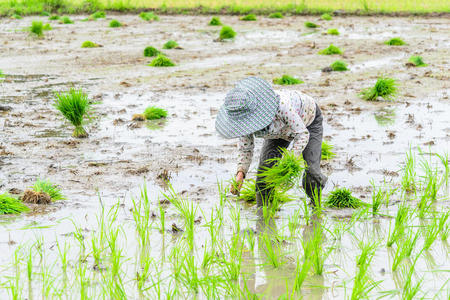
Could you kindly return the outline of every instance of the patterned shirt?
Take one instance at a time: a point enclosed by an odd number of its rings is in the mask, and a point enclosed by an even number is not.
[[[280,97],[280,105],[272,123],[265,128],[250,135],[240,137],[238,144],[238,172],[241,171],[246,175],[252,160],[254,148],[254,138],[275,139],[284,139],[292,142],[292,149],[296,155],[301,155],[309,140],[309,132],[306,128],[314,121],[316,110],[316,104],[313,98],[307,95],[297,91],[275,91]]]

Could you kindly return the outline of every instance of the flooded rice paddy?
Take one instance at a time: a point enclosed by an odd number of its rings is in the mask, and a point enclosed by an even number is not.
[[[332,21],[322,21],[315,17],[288,17],[278,20],[261,17],[255,22],[243,22],[236,16],[222,16],[222,22],[233,27],[237,34],[235,41],[215,42],[221,28],[210,27],[208,16],[162,16],[159,22],[145,22],[135,15],[119,15],[81,23],[86,16],[74,16],[75,24],[65,25],[39,17],[0,20],[0,68],[6,76],[0,79],[0,191],[19,196],[38,179],[48,179],[60,186],[67,199],[48,205],[31,205],[31,212],[16,216],[0,216],[0,294],[2,299],[79,298],[85,299],[228,298],[298,299],[397,298],[419,297],[445,299],[449,297],[449,245],[444,236],[449,224],[448,155],[450,138],[449,63],[450,52],[449,21],[444,18],[335,17]],[[373,216],[371,207],[314,212],[301,190],[290,190],[299,199],[282,205],[272,218],[258,217],[254,205],[238,201],[227,191],[229,179],[235,174],[236,141],[222,139],[214,132],[214,120],[225,94],[237,79],[254,74],[269,80],[287,73],[303,80],[304,84],[284,88],[301,90],[316,98],[324,114],[324,138],[334,146],[335,158],[322,162],[323,172],[329,177],[325,196],[336,186],[349,188],[355,196],[370,204],[380,194],[383,201],[380,210]],[[87,139],[72,139],[72,126],[65,122],[53,106],[53,92],[66,91],[71,87],[83,88],[97,104],[86,127],[90,135]],[[399,83],[399,94],[394,102],[366,102],[358,97],[359,90],[373,84],[380,75],[396,78]],[[176,40],[182,49],[163,50],[178,66],[167,68],[151,68],[142,53],[146,45],[161,48],[167,40]],[[170,113],[165,121],[137,122],[130,119],[150,105],[162,107]],[[402,189],[407,155],[411,148],[414,158],[416,191],[408,193]],[[32,38],[24,29],[36,18],[51,23],[54,30],[46,31],[43,39]],[[337,59],[347,61],[350,70],[345,72],[321,72]],[[332,43],[344,50],[343,56],[324,56],[316,53]],[[414,69],[405,65],[411,55],[421,55],[429,66]],[[382,42],[392,37],[400,37],[408,43],[404,46],[390,47]],[[102,48],[82,49],[81,45],[86,39],[101,44]],[[126,25],[120,28],[107,27],[113,17]],[[304,28],[305,20],[321,24],[317,30]],[[340,36],[323,35],[328,28],[338,28]],[[402,252],[407,244],[414,245],[408,256]],[[257,160],[255,156],[250,177],[254,177]],[[435,195],[428,188],[434,181]],[[443,163],[436,155],[444,155]]]

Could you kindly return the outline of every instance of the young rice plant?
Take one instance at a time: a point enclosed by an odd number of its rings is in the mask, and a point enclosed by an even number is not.
[[[88,134],[82,125],[84,118],[90,110],[90,105],[88,97],[86,93],[81,90],[77,90],[72,88],[69,92],[63,93],[55,93],[55,101],[54,105],[56,109],[60,111],[64,117],[72,123],[76,127],[73,133],[73,137],[84,138],[88,136]]]
[[[144,49],[144,56],[147,57],[152,57],[156,56],[161,53],[161,52],[154,47],[150,46],[149,46]]]
[[[159,16],[158,16],[152,12],[141,12],[139,15],[143,20],[148,21],[159,21]]]
[[[240,20],[245,21],[256,21],[257,19],[255,15],[253,14],[248,14],[248,15],[241,17]]]
[[[346,71],[348,70],[347,65],[348,64],[343,61],[339,60],[337,60],[331,64],[330,67],[333,71]]]
[[[153,59],[149,65],[149,66],[158,67],[168,67],[175,66],[175,64],[168,58],[162,54],[158,54],[158,56],[154,59]]]
[[[223,41],[224,40],[234,39],[236,35],[236,32],[231,28],[233,27],[227,26],[223,26],[220,32],[219,36],[219,40]]]
[[[332,151],[334,147],[330,143],[325,140],[322,141],[321,152],[321,158],[322,160],[326,160],[334,158],[337,155],[333,152]]]
[[[396,80],[392,78],[386,77],[380,77],[375,84],[375,86],[367,88],[362,90],[359,94],[364,100],[371,101],[375,101],[379,96],[385,100],[389,101],[393,101],[398,91],[398,85]]]
[[[163,49],[171,49],[179,47],[178,43],[176,41],[170,40],[168,41],[163,45]]]
[[[357,208],[363,205],[364,203],[359,199],[353,196],[350,190],[345,188],[337,188],[333,191],[329,193],[331,194],[326,198],[325,203],[328,207],[337,208]]]
[[[114,28],[120,27],[122,26],[122,22],[121,24],[118,20],[113,19],[115,20],[111,20],[109,26],[109,27]]]
[[[267,17],[272,18],[276,18],[280,19],[285,17],[283,15],[281,12],[275,12],[273,13],[272,13]]]
[[[4,194],[0,194],[0,215],[7,214],[19,214],[23,212],[25,212],[29,210],[29,208],[25,205],[20,200],[13,197],[7,193],[2,193]]]
[[[44,32],[44,26],[42,21],[32,21],[32,23],[29,29],[30,30],[30,34],[34,34],[37,37],[43,37],[44,35],[43,30]]]
[[[395,38],[393,38],[387,41],[385,41],[385,44],[391,46],[399,46],[407,44],[401,39],[397,37]]]
[[[95,48],[100,47],[100,45],[91,41],[86,41],[82,43],[81,48]]]
[[[222,25],[222,22],[221,22],[219,17],[212,17],[209,23],[210,26],[218,26]]]
[[[321,15],[321,19],[328,21],[332,20],[332,16],[330,14],[326,13]]]
[[[304,81],[300,80],[289,75],[282,75],[282,77],[280,78],[274,78],[273,81],[274,84],[283,85],[292,85],[304,83]]]
[[[330,46],[326,48],[319,51],[318,54],[325,55],[332,55],[337,54],[341,54],[344,52],[339,48],[337,47],[332,44],[330,44]]]
[[[35,192],[41,193],[45,193],[49,195],[52,201],[62,200],[66,199],[63,195],[61,191],[56,184],[51,183],[49,180],[42,180],[38,179],[35,183],[32,188]]]
[[[312,22],[307,21],[307,22],[304,23],[305,27],[310,28],[316,28],[320,26]]]
[[[149,106],[151,107],[147,107],[144,112],[144,115],[147,120],[152,120],[159,119],[167,117],[167,111],[164,109],[153,106]]]
[[[424,67],[428,65],[424,62],[422,57],[420,56],[411,56],[409,59],[409,63],[410,63],[416,67]]]
[[[339,29],[331,28],[327,30],[327,34],[330,35],[338,35],[340,34],[338,30]]]

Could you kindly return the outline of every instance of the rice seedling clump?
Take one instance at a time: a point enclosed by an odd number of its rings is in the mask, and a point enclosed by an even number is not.
[[[23,212],[25,212],[29,210],[29,208],[25,205],[20,200],[13,197],[7,193],[2,193],[4,194],[0,194],[0,215],[7,214],[19,214]]]
[[[83,42],[81,47],[84,48],[94,48],[99,47],[99,44],[95,43],[91,41],[86,41],[84,42]]]
[[[304,160],[302,158],[297,156],[291,151],[285,149],[281,151],[283,153],[282,157],[273,158],[268,160],[274,164],[271,168],[263,168],[260,174],[264,179],[267,184],[272,187],[278,187],[284,189],[290,189],[297,181],[299,177],[306,167]]]
[[[60,23],[65,24],[72,24],[74,23],[68,16],[64,16],[59,19],[60,21]]]
[[[385,42],[386,45],[395,46],[399,46],[407,44],[401,39],[399,38],[393,38]]]
[[[424,62],[422,57],[420,56],[411,56],[409,59],[409,63],[410,63],[415,66],[418,67],[423,67],[428,65]]]
[[[49,180],[44,180],[38,179],[35,183],[32,188],[35,192],[40,193],[45,193],[49,195],[52,201],[62,200],[65,199],[61,191],[56,184],[51,183]]]
[[[326,13],[321,15],[321,19],[328,21],[332,20],[332,16],[330,14]]]
[[[340,34],[338,30],[339,29],[331,28],[327,30],[327,34],[332,35],[338,35]]]
[[[219,39],[221,40],[232,39],[236,36],[236,32],[231,28],[233,27],[227,26],[223,26],[220,32]]]
[[[106,17],[106,15],[104,11],[98,11],[94,13],[90,16],[91,19],[95,19],[104,18]]]
[[[253,14],[248,14],[248,15],[241,17],[240,20],[247,21],[256,21],[257,19],[255,15]]]
[[[88,136],[88,134],[82,126],[85,115],[87,114],[90,108],[90,105],[87,94],[86,94],[81,90],[70,89],[70,91],[66,93],[55,93],[55,108],[61,112],[63,116],[71,122],[75,127],[75,129],[73,133],[73,137],[84,138]]]
[[[333,71],[344,71],[348,70],[347,65],[344,61],[336,60],[338,61],[333,62],[330,66]]]
[[[122,25],[122,23],[118,22],[120,21],[113,19],[115,20],[111,20],[109,26],[113,28],[121,27]]]
[[[305,27],[310,28],[316,28],[320,26],[312,22],[307,21],[307,22],[304,23]]]
[[[158,16],[152,12],[141,12],[139,15],[143,20],[148,21],[159,21],[159,16]]]
[[[149,46],[144,49],[144,56],[147,57],[151,57],[156,56],[161,53],[160,52],[160,51],[155,48],[156,47]]]
[[[51,15],[49,18],[49,20],[59,20],[60,17],[57,15]]]
[[[163,45],[163,49],[172,49],[180,46],[178,44],[176,41],[170,40],[168,41]]]
[[[164,109],[158,107],[152,106],[146,108],[143,115],[144,115],[147,120],[154,120],[163,118],[167,117],[167,111]]]
[[[42,37],[44,36],[43,29],[44,31],[44,26],[42,21],[32,21],[32,23],[29,29],[31,34],[33,34],[38,37]]]
[[[272,18],[280,18],[278,19],[284,18],[283,14],[280,12],[275,12],[273,13],[272,13],[267,17]]]
[[[332,158],[336,156],[337,155],[333,152],[332,151],[334,147],[330,143],[324,140],[322,141],[321,152],[321,159],[323,160],[327,160]]]
[[[376,100],[379,97],[383,98],[384,100],[393,101],[398,91],[397,87],[397,83],[395,79],[387,77],[379,77],[374,87],[367,88],[361,91],[359,95],[365,100],[372,101]]]
[[[22,19],[22,16],[18,14],[14,14],[10,17],[13,19],[18,19],[16,20],[21,19]]]
[[[245,180],[245,181],[240,190],[240,192],[238,198],[239,199],[250,203],[254,203],[256,199],[256,184],[254,179],[248,179],[250,180]],[[295,200],[295,197],[291,195],[287,194],[287,192],[286,191],[279,188],[274,188],[271,196],[273,201],[277,203],[284,203],[289,202]]]
[[[23,196],[22,197],[22,201],[26,203],[39,204],[49,204],[52,202],[51,198],[47,193],[34,191],[34,190],[29,189],[25,191]]]
[[[341,49],[337,47],[332,44],[330,44],[330,46],[326,48],[319,51],[318,54],[324,55],[328,55],[341,54],[343,53]]]
[[[329,193],[331,194],[326,198],[325,204],[329,207],[338,208],[357,208],[363,205],[363,202],[359,199],[355,197],[353,197],[351,192],[349,189],[343,188],[337,188],[333,191]]]
[[[304,81],[298,79],[288,75],[284,75],[280,78],[274,78],[273,81],[274,84],[283,85],[292,85],[304,83]]]
[[[212,17],[209,23],[210,26],[218,26],[222,25],[221,21],[220,21],[219,17]]]
[[[166,67],[175,66],[175,64],[168,58],[162,54],[158,54],[158,56],[154,59],[153,59],[149,65],[149,66],[158,67]]]
[[[44,24],[43,29],[45,31],[52,30],[52,28],[50,24],[48,23],[46,24]]]

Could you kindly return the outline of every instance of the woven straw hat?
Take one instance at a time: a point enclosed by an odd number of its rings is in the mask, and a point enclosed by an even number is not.
[[[242,80],[238,81],[233,89],[227,93],[225,100],[218,113],[216,120],[215,127],[219,134],[226,138],[235,138],[251,134],[268,126],[273,120],[278,109],[280,101],[278,96],[267,81],[257,77],[249,77]]]

